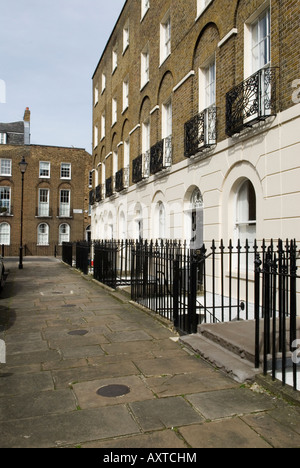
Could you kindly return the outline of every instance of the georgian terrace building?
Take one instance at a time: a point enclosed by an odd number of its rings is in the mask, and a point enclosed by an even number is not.
[[[300,65],[299,2],[294,0],[143,0],[127,0],[122,10],[93,75],[93,188],[90,193],[92,232],[92,239],[130,238],[159,239],[178,239],[196,242],[198,246],[212,239],[243,239],[297,238],[300,231],[300,131]]]

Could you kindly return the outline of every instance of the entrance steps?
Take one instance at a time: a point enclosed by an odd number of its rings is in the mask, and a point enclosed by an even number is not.
[[[254,380],[256,375],[261,373],[261,369],[255,369],[255,351],[254,347],[255,339],[255,321],[241,321],[239,322],[232,322],[213,324],[208,324],[198,325],[198,334],[187,335],[180,338],[180,342],[184,345],[219,369],[225,372],[237,382],[242,383]]]

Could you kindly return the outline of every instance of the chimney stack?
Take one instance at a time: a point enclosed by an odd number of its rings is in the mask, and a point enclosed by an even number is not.
[[[29,107],[26,107],[23,120],[24,122],[24,144],[26,145],[30,145],[30,112]]]
[[[30,122],[30,112],[29,107],[26,107],[23,120],[25,121],[23,122]]]

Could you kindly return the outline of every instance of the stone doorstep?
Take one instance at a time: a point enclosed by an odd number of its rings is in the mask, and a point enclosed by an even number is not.
[[[214,366],[223,371],[236,381],[239,383],[253,382],[257,374],[261,372],[259,369],[254,369],[253,364],[247,360],[243,359],[216,343],[199,334],[192,335],[188,335],[180,338],[180,343],[186,346]]]

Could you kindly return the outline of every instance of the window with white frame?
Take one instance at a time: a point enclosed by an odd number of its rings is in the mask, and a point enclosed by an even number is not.
[[[0,159],[0,175],[3,176],[11,176],[12,174],[12,160],[8,159]]]
[[[98,127],[96,124],[94,127],[94,147],[95,149],[98,145],[99,133]]]
[[[49,198],[50,190],[48,189],[43,188],[39,189],[39,199],[38,212],[38,216],[42,217],[44,216],[48,217],[49,215]]]
[[[254,242],[256,235],[256,196],[254,187],[250,180],[246,179],[242,183],[239,188],[237,193],[236,216],[236,236],[243,244],[247,238],[251,246]]]
[[[123,82],[123,112],[128,108],[129,104],[129,77],[126,77],[124,81]]]
[[[251,46],[252,52],[252,72],[254,73],[259,70],[269,65],[271,60],[271,54],[270,31],[270,10],[269,8],[264,12],[252,23],[251,28],[252,42]]]
[[[215,105],[216,101],[216,63],[215,58],[204,70],[204,78],[205,100],[205,108],[211,107],[211,106]]]
[[[95,107],[98,103],[99,99],[99,89],[97,84],[94,89],[94,105]]]
[[[6,144],[7,142],[7,134],[5,133],[0,133],[0,144]]]
[[[0,213],[5,213],[10,214],[11,210],[11,188],[9,187],[0,187]]]
[[[64,223],[59,226],[59,245],[62,245],[63,242],[69,242],[70,240],[70,227],[68,224]]]
[[[129,167],[130,161],[130,142],[128,138],[124,143],[124,166],[125,168]]]
[[[143,18],[149,9],[150,7],[150,0],[141,0],[141,19],[143,19]]]
[[[202,13],[213,0],[197,0],[197,16],[201,15]]]
[[[71,178],[71,163],[61,163],[61,179],[66,179],[70,180]]]
[[[60,189],[60,203],[59,216],[62,217],[70,217],[70,190],[66,189],[62,189],[61,191]]]
[[[42,178],[50,178],[50,162],[48,162],[40,161],[39,166],[39,177]]]
[[[124,54],[126,50],[129,46],[129,20],[127,20],[123,29],[123,54]]]
[[[103,93],[105,91],[106,87],[106,77],[105,73],[102,73],[101,84],[101,93]]]
[[[149,45],[147,44],[141,54],[141,88],[143,88],[149,81],[150,74],[149,71],[149,66],[150,62],[149,57]]]
[[[145,154],[150,150],[150,119],[147,119],[142,125],[142,153]]]
[[[89,187],[90,189],[93,185],[93,171],[89,171]]]
[[[166,59],[171,53],[171,20],[170,13],[168,12],[161,23],[160,28],[160,63],[163,63]]]
[[[165,232],[166,228],[166,211],[163,202],[158,202],[156,209],[157,214],[156,219],[157,225],[155,229],[157,234],[158,239],[163,240],[166,236]]]
[[[118,171],[118,152],[119,151],[115,150],[113,152],[113,175],[115,175]]]
[[[112,125],[114,125],[117,121],[117,100],[118,99],[114,98],[112,100]]]
[[[162,138],[166,138],[172,135],[172,100],[170,99],[165,103],[163,104],[162,109]]]
[[[49,245],[49,226],[45,223],[40,223],[37,229],[37,244],[41,246],[45,245]]]
[[[10,225],[7,223],[1,223],[0,226],[0,244],[3,245],[10,245]]]
[[[117,68],[118,64],[118,59],[117,50],[115,47],[112,52],[112,73],[114,73]]]
[[[105,114],[104,112],[101,116],[101,141],[104,137],[105,139],[106,131],[106,119]]]

